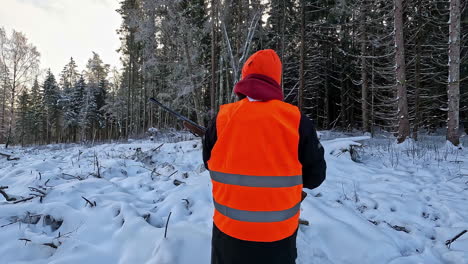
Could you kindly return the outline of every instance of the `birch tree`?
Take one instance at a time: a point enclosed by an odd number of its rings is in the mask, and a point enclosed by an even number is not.
[[[34,76],[33,74],[37,69],[39,65],[39,59],[40,55],[35,46],[31,44],[23,33],[13,30],[9,39],[4,32],[0,33],[0,65],[2,65],[8,81],[6,87],[9,97],[7,100],[9,101],[9,109],[8,132],[6,143],[6,149],[11,142],[14,123],[16,95],[20,93],[27,83],[31,81]],[[5,32],[3,28],[0,31]]]

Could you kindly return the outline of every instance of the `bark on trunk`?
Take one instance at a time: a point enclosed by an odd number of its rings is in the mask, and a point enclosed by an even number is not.
[[[416,44],[416,51],[415,72],[415,118],[413,128],[413,138],[414,140],[418,140],[418,133],[419,127],[421,123],[420,102],[420,97],[421,75],[421,43],[419,33],[416,39],[417,43]]]
[[[364,132],[369,132],[369,125],[368,102],[367,100],[368,96],[368,76],[367,69],[366,48],[366,34],[365,19],[366,19],[364,7],[364,3],[360,10],[360,28],[361,40],[360,38],[361,46],[361,83],[362,81],[361,88],[361,100],[362,122],[362,127]]]
[[[450,0],[450,14],[449,37],[449,58],[448,97],[447,140],[457,147],[460,143],[459,136],[459,115],[460,93],[459,84],[460,86],[460,0]]]
[[[301,0],[301,36],[300,57],[300,82],[298,94],[298,107],[302,112],[303,104],[303,92],[305,88],[305,73],[304,75],[305,67],[305,15],[305,0]]]
[[[215,116],[214,115],[216,111],[215,95],[217,80],[216,67],[217,63],[216,56],[216,49],[217,37],[216,39],[217,33],[216,35],[217,29],[216,25],[217,17],[217,5],[216,0],[211,0],[212,18],[212,22],[211,45],[211,77],[210,98],[211,112],[211,116]]]
[[[197,93],[196,84],[193,73],[192,63],[189,50],[188,47],[187,39],[184,39],[184,48],[185,54],[187,61],[188,70],[193,89],[192,94],[194,100],[195,108],[197,119],[197,123],[201,125],[202,126],[204,126],[204,122],[203,115],[201,111],[201,101],[199,97],[199,93]]]
[[[398,103],[398,110],[397,114],[398,122],[398,143],[403,143],[410,133],[410,127],[408,115],[407,90],[406,89],[406,76],[405,53],[404,41],[403,28],[403,0],[395,0],[395,32],[396,64],[396,83]]]

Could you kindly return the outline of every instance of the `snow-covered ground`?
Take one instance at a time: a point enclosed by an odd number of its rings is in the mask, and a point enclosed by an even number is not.
[[[2,190],[12,199],[8,203],[0,194],[0,263],[10,264],[31,263],[77,263],[164,264],[209,263],[212,216],[211,184],[208,173],[201,164],[201,141],[192,140],[178,143],[158,143],[149,141],[91,146],[69,145],[54,145],[45,147],[15,148],[9,152],[20,160],[9,161],[0,156],[0,186],[9,187]],[[468,154],[466,149],[459,150],[446,145],[442,138],[426,138],[417,143],[410,141],[398,146],[391,139],[338,138],[327,132],[322,134],[328,168],[326,181],[320,188],[310,191],[302,206],[302,219],[309,221],[309,226],[301,225],[298,235],[298,264],[313,263],[468,263],[468,234],[463,235],[448,248],[444,243],[468,227]],[[164,238],[166,223],[171,212],[166,238]],[[29,197],[35,198],[24,202],[14,203]],[[355,145],[352,150],[354,162],[350,154],[350,145]]]

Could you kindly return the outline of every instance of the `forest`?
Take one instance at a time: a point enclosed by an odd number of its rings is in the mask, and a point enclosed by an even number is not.
[[[123,67],[118,69],[103,62],[98,54],[94,53],[85,66],[79,69],[72,57],[59,75],[41,70],[40,55],[35,46],[19,31],[7,32],[0,26],[0,145],[21,145],[118,140],[145,136],[149,130],[182,129],[180,122],[148,101],[153,97],[204,126],[214,117],[220,105],[236,101],[232,88],[240,80],[242,65],[250,55],[261,49],[275,49],[283,63],[283,89],[286,102],[296,105],[323,130],[354,131],[368,132],[372,135],[385,132],[394,135],[400,143],[409,138],[418,140],[418,134],[443,132],[452,144],[460,145],[460,137],[468,128],[468,0],[393,0],[175,0],[122,0],[117,11],[122,16],[122,24],[118,32],[121,42],[120,53]]]

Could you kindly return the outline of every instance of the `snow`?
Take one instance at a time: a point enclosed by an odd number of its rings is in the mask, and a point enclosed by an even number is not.
[[[171,143],[159,143],[156,136],[154,141],[136,140],[130,143],[108,144],[93,146],[69,145],[52,145],[44,147],[15,148],[9,151],[21,160],[8,161],[0,156],[0,186],[9,186],[4,191],[10,196],[19,199],[42,194],[28,187],[34,187],[46,194],[41,203],[39,197],[26,202],[14,204],[0,197],[0,262],[9,264],[76,263],[128,263],[161,264],[209,263],[213,205],[209,175],[202,165],[200,139]],[[310,226],[301,226],[298,233],[298,264],[315,263],[468,263],[468,235],[462,236],[448,248],[444,243],[468,227],[467,192],[468,156],[465,148],[454,148],[441,137],[427,138],[420,142],[408,140],[398,146],[393,139],[371,139],[367,136],[331,138],[331,132],[324,132],[322,141],[328,166],[326,182],[316,190],[306,190],[309,195],[303,203],[301,218],[309,221]],[[359,152],[359,160],[353,161],[350,156],[352,148]],[[164,234],[169,213],[171,214],[165,239]],[[56,248],[45,245],[51,242]]]

